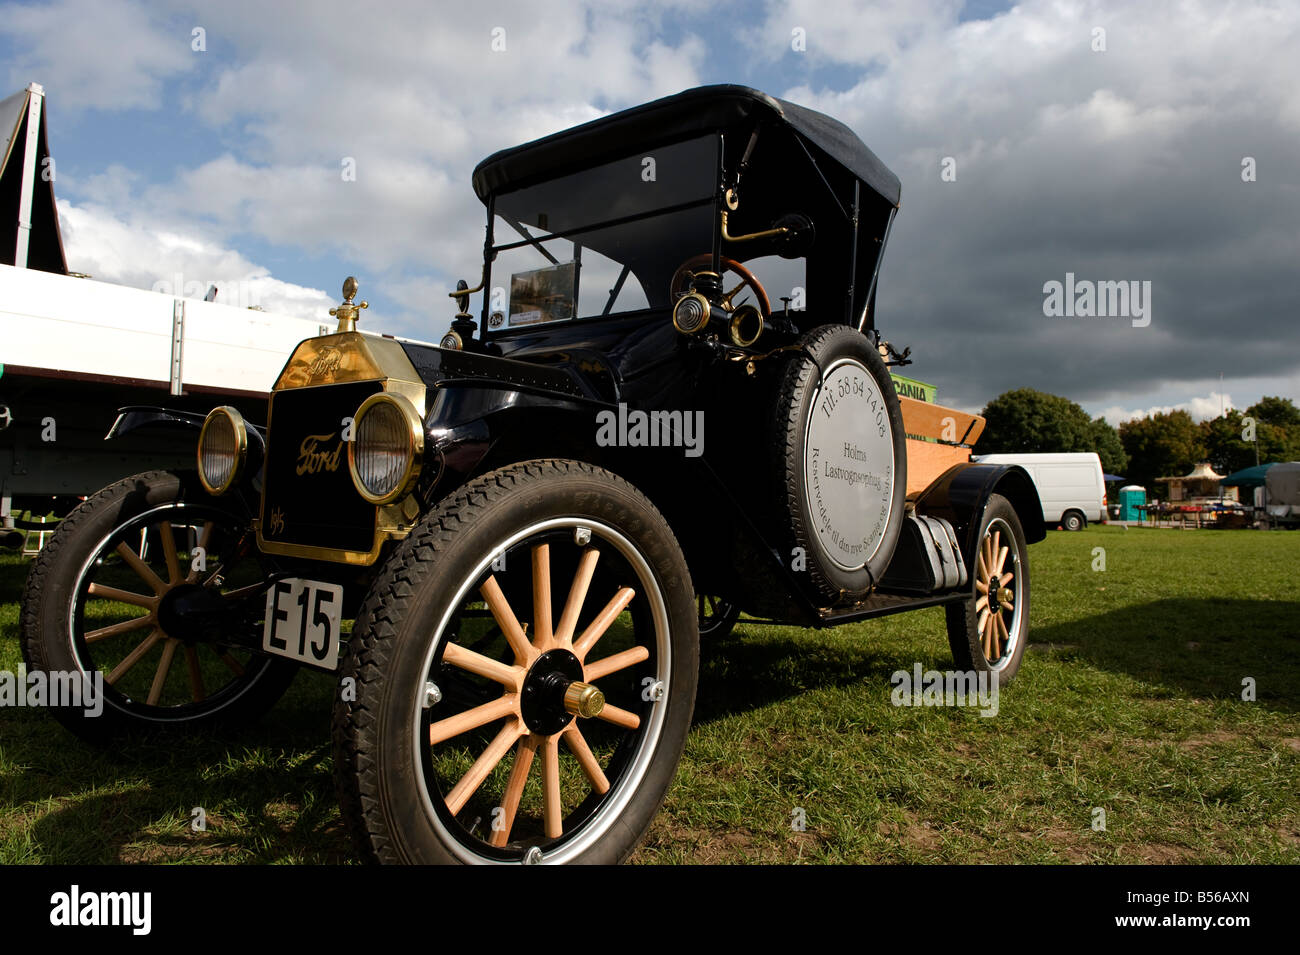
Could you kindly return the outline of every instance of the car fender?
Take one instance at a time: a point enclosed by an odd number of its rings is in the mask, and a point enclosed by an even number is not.
[[[154,406],[128,406],[119,409],[118,416],[105,436],[105,440],[118,439],[137,431],[165,429],[192,434],[197,452],[197,440],[208,415]],[[265,457],[266,439],[265,428],[244,420],[248,437],[248,457],[244,467],[244,476],[239,483],[247,483],[260,474]]]
[[[930,516],[943,518],[952,523],[963,546],[964,556],[969,566],[973,566],[982,516],[990,496],[996,493],[1008,499],[1019,517],[1028,545],[1043,540],[1046,535],[1041,503],[1032,479],[1022,466],[1010,464],[959,464],[946,471],[915,499],[916,511]]]

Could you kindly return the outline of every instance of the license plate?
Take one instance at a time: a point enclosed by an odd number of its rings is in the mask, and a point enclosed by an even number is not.
[[[339,630],[343,591],[342,585],[298,578],[288,578],[276,582],[267,592],[263,647],[266,652],[290,658],[309,665],[330,670],[336,669],[339,661]]]

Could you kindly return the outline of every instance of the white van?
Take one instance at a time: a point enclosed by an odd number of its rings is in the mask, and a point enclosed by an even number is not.
[[[1077,453],[1016,453],[973,456],[971,461],[994,464],[1018,464],[1032,476],[1041,500],[1045,524],[1049,527],[1061,526],[1064,530],[1082,530],[1089,521],[1100,522],[1105,520],[1106,497],[1100,458],[1095,452]]]

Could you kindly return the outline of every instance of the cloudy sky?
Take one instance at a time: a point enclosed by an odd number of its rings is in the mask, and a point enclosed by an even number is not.
[[[882,270],[876,323],[917,359],[906,373],[938,385],[940,400],[971,408],[1012,387],[1032,386],[1067,396],[1113,421],[1155,408],[1185,407],[1201,418],[1273,393],[1300,399],[1300,3],[1030,2],[670,2],[345,3],[226,0],[216,3],[47,0],[0,5],[0,98],[34,81],[45,85],[56,186],[70,267],[99,279],[147,288],[175,278],[238,290],[270,309],[321,318],[349,272],[360,278],[370,328],[436,341],[453,311],[445,293],[458,277],[477,279],[484,215],[468,183],[474,163],[491,152],[630,105],[706,83],[744,83],[847,121],[903,181],[903,202]],[[1149,317],[1046,315],[1044,285],[1080,281],[1150,282]]]

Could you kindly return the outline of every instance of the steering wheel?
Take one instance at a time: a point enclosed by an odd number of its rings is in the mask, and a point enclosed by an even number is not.
[[[765,323],[769,321],[771,316],[770,302],[764,288],[754,275],[741,263],[731,258],[721,257],[720,263],[723,270],[733,272],[743,280],[729,291],[724,290],[722,305],[727,308],[731,308],[734,297],[743,289],[747,287],[753,292],[759,310]],[[675,303],[686,292],[693,273],[698,270],[711,268],[712,260],[712,253],[705,253],[691,257],[683,262],[674,273],[670,285],[670,300]]]

